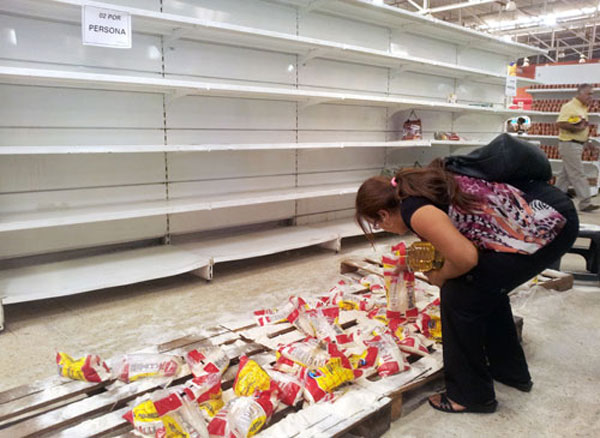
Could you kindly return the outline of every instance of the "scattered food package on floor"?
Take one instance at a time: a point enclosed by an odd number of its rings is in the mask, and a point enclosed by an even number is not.
[[[397,244],[379,259],[386,275],[347,276],[323,295],[306,297],[292,296],[276,309],[261,309],[253,313],[259,330],[268,330],[270,326],[289,322],[304,338],[277,345],[274,362],[264,365],[246,356],[240,357],[232,389],[224,399],[222,390],[223,376],[230,364],[230,358],[221,347],[195,348],[181,355],[135,353],[126,355],[112,370],[98,356],[89,355],[76,360],[64,353],[58,353],[57,362],[60,376],[97,383],[108,380],[122,381],[121,385],[144,379],[167,378],[166,386],[137,398],[123,416],[140,435],[151,437],[241,438],[253,436],[263,428],[275,412],[286,407],[300,407],[301,403],[311,404],[332,402],[353,387],[352,382],[366,378],[383,378],[410,370],[410,363],[432,352],[435,342],[441,342],[439,290],[411,275],[393,273],[394,260],[401,260]],[[181,384],[168,387],[172,379],[179,377],[191,373],[193,377]],[[399,296],[397,286],[411,295],[409,300]],[[344,312],[352,312],[352,324],[345,324]]]

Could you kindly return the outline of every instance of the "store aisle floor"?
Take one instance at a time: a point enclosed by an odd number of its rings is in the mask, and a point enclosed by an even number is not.
[[[313,248],[251,260],[216,266],[215,279],[209,283],[188,274],[166,279],[57,299],[6,306],[6,331],[0,334],[0,391],[55,375],[54,353],[58,350],[74,355],[91,352],[110,357],[174,338],[203,326],[208,328],[217,322],[247,317],[253,309],[275,306],[292,294],[307,294],[327,291],[337,280],[340,260],[350,254],[370,252],[369,246],[361,237],[344,242],[342,253],[335,255],[323,249]],[[530,436],[535,437],[600,436],[600,408],[597,402],[600,377],[600,291],[598,283],[579,283],[570,291],[559,293],[539,288],[518,298],[514,310],[525,318],[524,345],[535,383],[532,393],[526,394],[499,384],[495,386],[500,405],[497,413],[489,416],[469,414],[454,416],[437,412],[424,403],[393,424],[385,438],[414,437],[461,437]],[[568,255],[563,260],[563,268],[581,269],[584,261],[576,256]],[[600,223],[600,214],[584,214],[581,222]],[[378,240],[382,243],[397,242],[397,236]]]

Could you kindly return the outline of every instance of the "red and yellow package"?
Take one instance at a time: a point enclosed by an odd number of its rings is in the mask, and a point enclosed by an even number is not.
[[[349,356],[349,360],[354,370],[355,369],[368,369],[376,366],[377,360],[379,353],[378,349],[375,347],[367,347],[362,354],[352,354]]]
[[[193,379],[187,382],[183,388],[183,393],[186,399],[190,401],[194,401],[201,403],[210,399],[216,399],[222,397],[221,382],[221,375],[217,373],[210,373]]]
[[[396,374],[411,369],[404,355],[397,345],[392,335],[384,332],[365,342],[368,347],[373,347],[377,348],[379,353],[377,363],[377,371],[380,376],[383,377]]]
[[[316,369],[312,369],[307,371],[305,379],[305,399],[310,403],[315,403],[321,400],[329,393],[341,385],[354,379],[354,373],[352,369],[344,366],[340,357],[332,357],[325,365]]]
[[[410,333],[408,329],[404,326],[400,326],[393,332],[396,342],[400,349],[406,353],[411,354],[416,354],[422,356],[429,355],[429,352],[422,339],[420,334],[416,333]]]
[[[224,404],[222,397],[214,399],[210,399],[198,404],[199,408],[202,412],[207,420],[209,421],[223,408]]]
[[[440,313],[440,300],[436,299],[426,307],[423,310],[419,315],[417,319],[417,324],[419,327],[421,332],[424,336],[437,342],[442,342],[442,333]]]
[[[208,431],[211,438],[244,438],[251,437],[258,433],[268,421],[276,408],[276,394],[270,390],[258,393],[255,397],[238,397],[231,400],[219,412],[211,421],[208,426]]]
[[[221,375],[224,373],[229,365],[229,358],[224,350],[218,347],[209,348],[200,350],[196,349],[190,351],[186,354],[185,358],[190,370],[195,377],[199,377],[208,373],[217,373]]]
[[[78,359],[74,359],[66,353],[58,352],[56,356],[56,360],[59,375],[65,377],[75,380],[79,380],[91,382],[101,382],[110,379],[111,375],[111,370],[101,358],[97,355],[87,355]]]
[[[278,389],[278,399],[284,404],[288,406],[295,406],[302,398],[303,394],[304,384],[298,377],[271,369],[270,368],[267,372]]]
[[[201,412],[197,404],[188,401],[184,399],[179,399],[179,406],[172,405],[173,409],[169,410],[169,412],[161,417],[162,427],[158,429],[155,434],[155,438],[209,438],[208,432],[204,417]]]
[[[123,418],[131,423],[135,429],[143,434],[152,435],[163,426],[161,417],[178,408],[181,406],[181,400],[177,394],[170,394],[165,391],[160,391],[153,395],[154,399],[151,397],[146,400],[136,405],[129,411],[123,415]]]
[[[149,399],[137,405],[131,410],[124,414],[123,418],[131,423],[135,429],[143,434],[150,435],[155,433],[158,429],[162,427],[162,422],[159,416],[153,401]]]
[[[233,388],[236,395],[241,396],[251,396],[260,391],[265,391],[269,389],[271,384],[271,379],[267,373],[262,369],[258,363],[250,359],[246,356],[241,356],[239,364],[239,368],[234,381]]]
[[[297,374],[298,368],[317,368],[326,364],[331,355],[321,347],[321,343],[316,338],[308,338],[304,340],[286,345],[280,348],[277,353],[277,360],[276,369],[283,372],[292,373]]]
[[[120,380],[127,382],[132,382],[142,378],[155,377],[174,377],[180,370],[182,361],[180,357],[171,355],[155,354],[138,353],[124,356],[118,375]]]

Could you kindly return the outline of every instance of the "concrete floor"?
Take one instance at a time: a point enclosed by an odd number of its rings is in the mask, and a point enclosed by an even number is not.
[[[54,356],[57,349],[75,355],[92,352],[107,358],[181,336],[200,327],[248,316],[253,309],[275,306],[292,294],[309,294],[327,291],[337,280],[340,260],[348,255],[371,252],[363,238],[345,239],[341,254],[335,255],[325,250],[312,248],[251,260],[215,266],[215,280],[209,283],[191,275],[187,275],[57,299],[14,305],[5,307],[7,329],[0,336],[0,391],[56,374]],[[536,287],[517,296],[513,306],[516,313],[524,317],[524,346],[535,384],[532,393],[526,394],[500,384],[495,385],[500,408],[495,415],[449,415],[432,410],[424,401],[428,389],[415,393],[410,401],[407,414],[393,424],[385,438],[530,436],[535,437],[599,437],[600,432],[600,289],[596,282],[578,282],[572,290],[560,293]],[[563,269],[583,270],[583,259],[569,254],[563,260]],[[600,214],[582,214],[582,222],[600,224]],[[397,237],[380,239],[382,243],[398,242]]]

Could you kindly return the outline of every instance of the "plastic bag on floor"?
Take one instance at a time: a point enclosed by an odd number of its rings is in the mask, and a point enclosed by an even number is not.
[[[208,430],[211,438],[244,438],[253,436],[261,430],[271,417],[277,406],[276,395],[276,391],[264,391],[253,397],[237,397],[229,401],[210,422],[208,426]]]
[[[182,364],[182,359],[178,356],[159,354],[151,354],[140,353],[125,355],[117,372],[118,378],[126,383],[135,381],[142,378],[157,377],[161,377],[172,378],[178,374]]]
[[[225,372],[229,365],[229,358],[224,350],[218,347],[211,347],[213,348],[199,349],[195,349],[188,352],[185,357],[187,363],[193,375],[197,377],[210,373],[217,373],[221,375]]]
[[[91,382],[101,382],[111,378],[111,370],[103,360],[97,355],[87,355],[78,359],[74,359],[66,353],[58,352],[56,356],[56,360],[59,375],[65,377],[75,380],[79,380]]]

